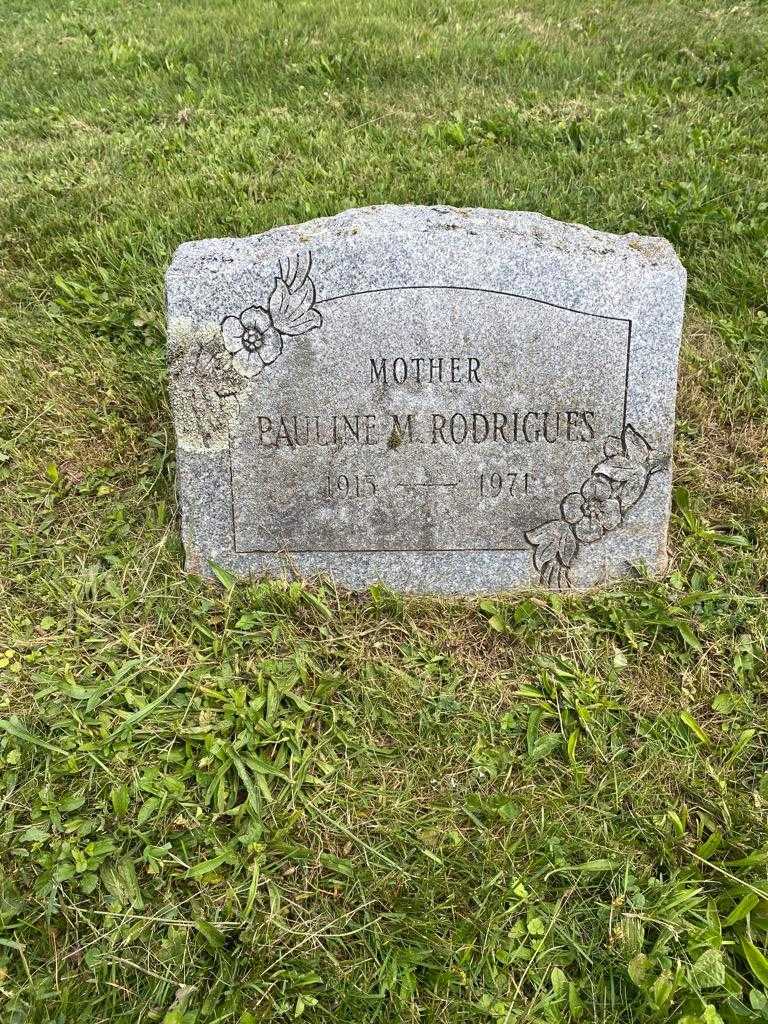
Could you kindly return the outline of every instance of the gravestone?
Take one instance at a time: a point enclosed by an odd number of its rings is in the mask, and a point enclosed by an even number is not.
[[[422,593],[493,593],[521,587],[584,588],[627,574],[641,565],[653,573],[665,568],[677,371],[686,275],[670,244],[660,238],[607,234],[533,214],[474,209],[381,206],[357,210],[248,238],[188,242],[177,250],[167,276],[170,384],[176,435],[183,536],[189,570],[210,576],[212,562],[240,576],[326,573],[353,589],[381,581],[394,589]]]

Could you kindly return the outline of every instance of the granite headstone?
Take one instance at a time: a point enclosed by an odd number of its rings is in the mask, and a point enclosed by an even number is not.
[[[166,278],[171,392],[176,435],[183,536],[189,570],[210,576],[212,562],[239,576],[330,573],[340,584],[359,589],[378,580],[401,592],[486,594],[523,587],[584,588],[625,575],[638,566],[655,573],[665,568],[677,372],[686,276],[670,244],[660,238],[609,234],[527,213],[441,207],[382,206],[360,209],[247,238],[188,242],[178,248]]]

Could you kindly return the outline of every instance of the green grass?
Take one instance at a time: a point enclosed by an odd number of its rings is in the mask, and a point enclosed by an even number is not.
[[[5,0],[0,48],[0,362],[2,543],[0,669],[0,1019],[3,1023],[248,1024],[259,1021],[539,1024],[646,1021],[755,1022],[768,1020],[768,466],[768,192],[768,8],[762,3],[639,2],[366,0],[242,3]],[[377,588],[362,596],[298,582],[214,588],[184,575],[173,485],[173,437],[165,390],[162,276],[175,245],[188,238],[242,234],[374,202],[414,202],[529,209],[607,230],[666,234],[691,274],[676,441],[676,486],[669,576],[583,597],[525,595],[489,602],[408,601]]]

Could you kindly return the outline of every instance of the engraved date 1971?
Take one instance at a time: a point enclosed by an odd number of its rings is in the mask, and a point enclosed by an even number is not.
[[[544,496],[547,480],[530,473],[517,470],[504,471],[479,472],[478,488],[480,497],[493,499],[513,497],[523,495]]]

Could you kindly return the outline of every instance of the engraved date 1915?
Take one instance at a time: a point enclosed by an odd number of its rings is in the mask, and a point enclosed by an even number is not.
[[[370,475],[348,474],[329,474],[325,477],[325,495],[329,498],[361,498],[370,497],[376,494],[377,488],[375,480]]]

